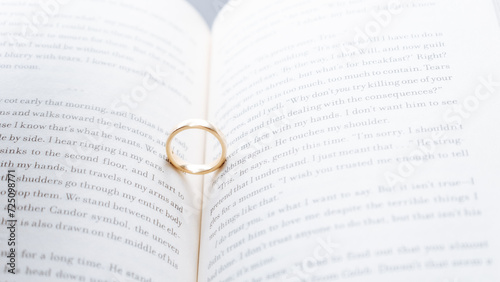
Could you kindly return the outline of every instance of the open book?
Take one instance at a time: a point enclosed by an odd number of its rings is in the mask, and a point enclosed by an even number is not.
[[[500,68],[500,31],[496,3],[490,0],[347,1],[343,0],[252,0],[232,2],[220,13],[211,31],[193,8],[181,0],[161,1],[34,1],[0,1],[0,109],[1,225],[1,281],[359,281],[500,282],[500,176]],[[220,128],[228,142],[228,160],[219,171],[202,177],[179,173],[167,163],[164,145],[171,127],[188,118],[207,118]],[[202,164],[218,155],[217,144],[209,139],[178,137],[174,146],[179,156]],[[16,183],[16,208],[13,218],[8,217],[8,169]],[[9,273],[10,236],[15,236],[15,275]],[[14,234],[7,231],[12,219],[17,220]]]

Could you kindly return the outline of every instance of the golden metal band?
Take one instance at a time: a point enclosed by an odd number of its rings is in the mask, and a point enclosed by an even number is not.
[[[175,167],[180,170],[187,173],[199,175],[206,174],[214,171],[223,165],[226,159],[227,149],[226,143],[222,134],[214,125],[207,121],[199,119],[189,119],[177,125],[167,139],[166,148],[166,152],[168,157],[168,161]],[[171,146],[172,141],[177,134],[187,129],[200,129],[208,132],[215,136],[221,144],[222,152],[219,159],[210,164],[190,164],[173,153]]]

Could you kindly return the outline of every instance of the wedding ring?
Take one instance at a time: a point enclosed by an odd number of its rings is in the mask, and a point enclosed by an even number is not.
[[[226,143],[222,134],[213,124],[207,121],[199,119],[189,119],[176,126],[167,139],[166,148],[166,152],[168,157],[168,161],[175,167],[180,170],[186,173],[200,175],[210,173],[222,166],[226,159],[227,149]],[[171,147],[171,143],[176,135],[181,132],[190,129],[200,129],[208,132],[215,136],[221,145],[222,151],[221,155],[219,159],[210,164],[191,164],[174,154]]]

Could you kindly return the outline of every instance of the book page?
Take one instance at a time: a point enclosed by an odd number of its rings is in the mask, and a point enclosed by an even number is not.
[[[125,1],[1,1],[0,6],[0,78],[1,92],[0,96],[1,206],[1,277],[13,281],[196,281],[200,218],[199,199],[194,198],[202,182],[178,172],[166,162],[165,144],[168,131],[184,119],[204,116],[208,74],[209,30],[197,12],[184,1]],[[16,170],[17,188],[16,275],[8,274],[7,257],[8,253],[7,210],[7,172],[9,168]],[[179,156],[202,162],[203,141],[180,139],[174,145]]]
[[[199,281],[424,281],[435,282],[496,281],[500,279],[500,231],[497,223],[500,180],[498,174],[500,150],[498,146],[500,93],[499,48],[500,33],[492,1],[341,1],[326,0],[316,1],[293,0],[289,1],[233,1],[221,14],[214,25],[212,68],[209,117],[216,122],[227,136],[229,156],[225,168],[205,182]],[[210,144],[207,151],[209,159],[216,152]]]

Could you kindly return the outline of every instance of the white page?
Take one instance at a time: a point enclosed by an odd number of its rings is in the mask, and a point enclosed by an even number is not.
[[[209,29],[197,13],[186,1],[167,1],[1,1],[0,6],[2,17],[0,29],[0,100],[1,122],[9,126],[0,131],[0,145],[2,152],[2,186],[7,187],[5,179],[8,167],[15,168],[18,179],[17,276],[7,276],[6,257],[2,254],[2,278],[14,277],[24,281],[158,281],[196,281],[200,211],[193,195],[201,185],[199,178],[189,178],[167,165],[164,146],[168,130],[184,119],[204,116],[206,94],[209,45]],[[185,140],[183,144],[174,144],[180,155],[202,162],[203,143],[199,140]],[[2,230],[6,226],[7,211],[1,210]],[[7,232],[1,231],[2,252],[6,246]],[[1,206],[7,205],[7,195],[1,194]]]
[[[227,135],[229,157],[224,170],[206,181],[201,246],[199,281],[475,281],[496,281],[500,278],[498,214],[499,120],[499,29],[491,1],[233,1],[221,14],[214,26],[209,118],[215,121]],[[207,153],[211,156],[211,144]]]

